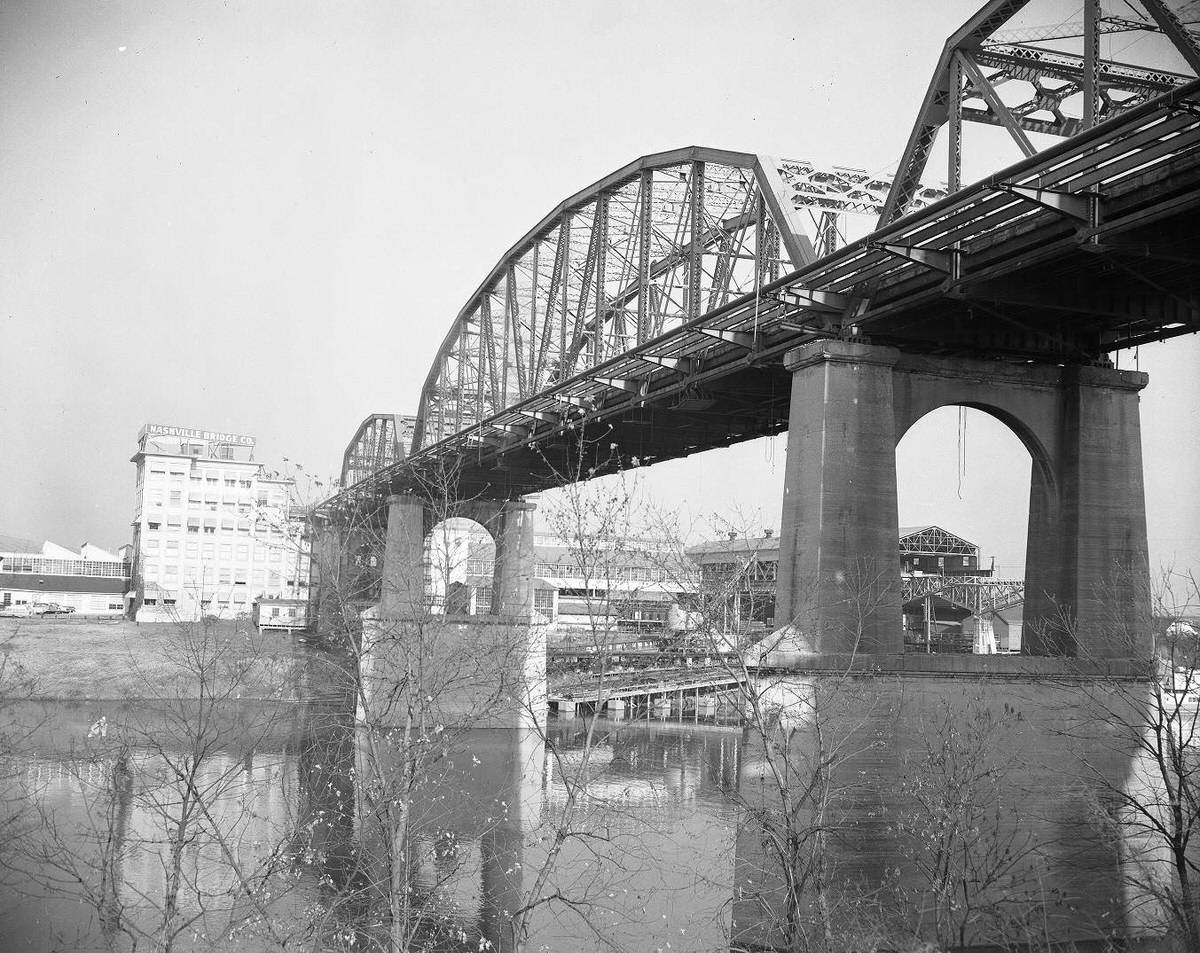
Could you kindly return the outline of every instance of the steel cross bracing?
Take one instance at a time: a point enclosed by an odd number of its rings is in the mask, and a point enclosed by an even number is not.
[[[566,201],[506,254],[464,306],[441,348],[422,395],[418,441],[424,446],[469,428],[507,408],[715,310],[844,245],[847,216],[878,216],[886,200],[891,180],[859,170],[708,149],[692,148],[643,158]],[[680,371],[678,359],[643,352],[642,362]],[[909,204],[919,208],[945,195],[945,191],[927,186]],[[532,410],[512,427],[543,419],[562,407]],[[628,380],[614,378],[614,387],[631,386]]]
[[[388,414],[375,414],[366,418],[356,431],[344,454],[340,478],[342,487],[356,484],[382,469],[404,460],[407,454],[415,425],[415,418]]]
[[[961,555],[978,556],[978,547],[971,543],[946,531],[934,524],[900,537],[900,549],[906,554],[933,555]]]
[[[1026,0],[991,0],[948,40],[893,183],[859,172],[695,147],[643,158],[566,201],[515,245],[471,296],[447,335],[423,390],[411,457],[368,478],[361,489],[403,489],[423,469],[451,459],[461,464],[471,492],[507,497],[561,483],[567,445],[606,437],[622,465],[653,462],[786,429],[791,378],[780,365],[787,350],[828,337],[870,340],[914,352],[1058,363],[1105,361],[1111,352],[1198,329],[1196,182],[1200,181],[1200,87],[1181,73],[1101,59],[1099,37],[1121,25],[1094,0],[1086,0],[1081,51],[997,40]],[[961,189],[963,129],[971,120],[1002,125],[1027,159]],[[1141,0],[1142,22],[1194,72],[1200,63],[1195,37],[1163,0]],[[949,125],[948,195],[920,208],[938,193],[918,184],[941,126]],[[845,243],[838,216],[878,210],[881,226],[866,238]],[[1039,153],[1028,136],[1045,130],[1070,137]],[[1011,93],[1023,83],[1034,91],[1020,103]],[[610,453],[595,472],[614,464]]]
[[[1068,136],[1134,108],[1162,93],[1184,85],[1200,74],[1200,38],[1165,0],[1128,0],[1121,5],[1120,15],[1106,14],[1100,0],[1083,0],[1084,22],[1047,28],[1002,29],[1029,5],[1031,0],[991,0],[946,41],[898,168],[894,187],[879,221],[883,226],[902,216],[918,191],[939,132],[946,126],[947,158],[946,179],[954,190],[961,182],[962,142],[967,122],[981,123],[1005,127],[1019,150],[1026,157],[1038,151],[1028,132]],[[1116,62],[1102,57],[1101,36],[1133,32],[1159,34],[1190,72],[1175,72],[1156,65]],[[1070,114],[1065,103],[1079,100]],[[1076,45],[1079,52],[1062,47]],[[1152,48],[1143,44],[1136,52]],[[1131,43],[1125,53],[1135,52]]]
[[[985,612],[994,613],[1021,603],[1024,598],[1024,581],[980,576],[914,576],[904,575],[901,581],[901,599],[902,605],[929,596],[937,596],[978,616]]]
[[[561,482],[562,448],[575,436],[609,433],[624,465],[653,462],[786,429],[790,379],[781,366],[783,354],[799,345],[833,336],[864,338],[921,352],[1061,363],[1103,361],[1111,351],[1200,329],[1195,281],[1200,229],[1195,213],[1200,197],[1200,82],[1194,81],[1092,128],[772,281],[770,268],[787,268],[783,250],[752,261],[769,274],[740,293],[719,293],[698,318],[680,317],[686,298],[682,275],[672,279],[672,326],[640,342],[632,338],[632,302],[647,282],[611,283],[626,296],[625,352],[613,355],[607,343],[590,367],[576,359],[585,348],[564,348],[572,375],[565,380],[536,366],[544,332],[538,329],[533,372],[506,395],[504,382],[483,382],[503,408],[481,419],[456,417],[460,432],[447,434],[447,404],[426,399],[425,440],[408,463],[417,468],[448,458],[469,462],[472,492],[525,493]],[[747,167],[731,163],[705,177],[727,198],[736,194],[734,171]],[[590,344],[595,310],[591,305],[566,312]],[[693,246],[685,232],[669,254],[664,270],[685,264]],[[512,328],[485,322],[481,345],[485,353]],[[408,480],[399,466],[374,477],[375,484],[401,486]],[[580,267],[584,274],[596,275],[597,242],[590,239]],[[690,150],[677,160],[715,163],[713,154]],[[774,219],[762,214],[754,229],[763,243]],[[713,238],[713,246],[744,244],[754,239],[745,236]],[[608,314],[601,335],[606,342],[621,332]],[[594,279],[577,285],[579,296],[592,294]],[[431,377],[432,384],[449,380],[440,366]],[[610,268],[631,257],[609,255]],[[685,197],[690,171],[679,177]],[[640,167],[631,179],[641,191]],[[726,231],[706,218],[710,232]],[[529,341],[529,325],[517,331]]]

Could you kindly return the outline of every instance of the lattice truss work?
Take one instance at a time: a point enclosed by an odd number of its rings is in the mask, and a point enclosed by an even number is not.
[[[425,446],[471,427],[506,408],[717,309],[845,245],[851,218],[874,219],[884,207],[891,180],[858,170],[707,149],[693,148],[643,158],[563,203],[505,255],[464,306],[443,345],[422,394],[418,446]],[[945,195],[944,189],[920,188],[908,201],[909,208],[923,207]]]
[[[901,552],[906,554],[939,556],[954,555],[978,556],[979,551],[977,545],[948,532],[934,524],[902,535],[899,542]]]
[[[996,613],[1006,608],[1020,604],[1024,598],[1024,583],[1018,580],[979,576],[904,576],[901,585],[901,599],[904,604],[929,596],[937,596],[978,616],[987,613]]]
[[[347,487],[354,485],[386,467],[404,460],[410,447],[416,421],[416,417],[387,414],[375,414],[366,418],[356,431],[344,454],[341,475],[342,486]]]
[[[943,127],[947,128],[947,182],[951,193],[962,187],[962,150],[965,122],[985,123],[1005,128],[1026,158],[1039,152],[1028,133],[1069,137],[1129,110],[1169,90],[1185,85],[1200,73],[1200,36],[1193,30],[1200,15],[1200,4],[1187,0],[1112,0],[1108,12],[1099,0],[1083,0],[1083,21],[1020,29],[1002,29],[1029,5],[1031,0],[992,0],[947,40],[894,180],[895,184],[879,222],[885,226],[904,214],[919,190],[934,143]],[[1102,38],[1132,35],[1121,55],[1139,62],[1124,62],[1102,56]],[[1182,63],[1188,74],[1162,68],[1165,59]]]

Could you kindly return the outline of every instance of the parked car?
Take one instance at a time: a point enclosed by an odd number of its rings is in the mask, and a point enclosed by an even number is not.
[[[74,607],[61,605],[54,603],[34,603],[32,607],[33,613],[39,615],[48,615],[67,614],[75,611]]]
[[[28,617],[33,614],[30,606],[26,604],[8,605],[0,607],[0,617],[19,618]]]
[[[67,614],[74,613],[76,610],[74,606],[60,604],[56,604],[56,609],[59,614]]]

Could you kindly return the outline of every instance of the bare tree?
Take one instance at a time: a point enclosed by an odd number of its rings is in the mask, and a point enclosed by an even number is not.
[[[1122,875],[1134,899],[1134,929],[1178,938],[1188,951],[1200,951],[1200,856],[1195,839],[1200,830],[1200,654],[1196,621],[1200,608],[1200,587],[1193,572],[1162,569],[1152,588],[1153,655],[1120,667],[1087,657],[1087,634],[1071,631],[1069,618],[1063,621],[1082,647],[1083,661],[1096,670],[1064,699],[1083,713],[1066,729],[1074,736],[1090,742],[1081,761],[1081,781],[1091,803],[1093,820],[1102,835],[1120,852]],[[1127,589],[1103,587],[1097,597],[1110,600]],[[1095,725],[1106,725],[1103,740],[1095,739]],[[1128,771],[1114,771],[1113,762],[1129,765]]]

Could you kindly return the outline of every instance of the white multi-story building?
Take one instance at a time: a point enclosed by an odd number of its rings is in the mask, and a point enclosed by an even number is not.
[[[309,547],[293,480],[272,473],[254,459],[254,437],[171,426],[148,425],[139,432],[138,449],[131,461],[137,466],[133,524],[133,597],[131,610],[138,621],[194,619],[204,615],[227,617],[250,611],[256,598],[307,599],[309,580]]]

